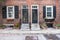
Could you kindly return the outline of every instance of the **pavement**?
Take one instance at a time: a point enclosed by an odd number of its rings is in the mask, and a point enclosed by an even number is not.
[[[60,36],[59,38],[60,34],[21,34],[15,33],[17,34],[13,33],[2,33],[4,34],[0,34],[0,40],[60,40]]]
[[[0,29],[0,40],[60,40],[60,29],[45,29],[41,30],[43,29],[39,30],[26,30],[14,29]]]
[[[60,33],[60,29],[46,29],[34,30],[26,30],[14,29],[0,29],[0,33],[21,33],[19,34],[26,33],[35,33],[46,34],[59,34]]]

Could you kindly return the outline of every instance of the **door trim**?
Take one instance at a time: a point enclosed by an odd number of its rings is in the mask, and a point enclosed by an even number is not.
[[[39,5],[34,4],[32,5],[31,6],[31,24],[39,24]],[[38,14],[38,23],[32,23],[32,6],[37,6]]]

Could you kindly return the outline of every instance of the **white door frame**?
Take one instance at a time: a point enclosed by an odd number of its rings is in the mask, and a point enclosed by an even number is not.
[[[34,4],[32,5],[31,6],[31,24],[39,24],[39,5]],[[37,9],[38,11],[38,23],[32,23],[32,9]],[[37,8],[32,8],[32,6],[37,6]]]

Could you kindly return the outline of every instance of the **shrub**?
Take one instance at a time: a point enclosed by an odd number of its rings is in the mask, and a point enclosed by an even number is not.
[[[56,24],[57,27],[60,27],[60,24]]]
[[[17,23],[13,26],[15,26],[15,28],[19,28],[19,23]]]
[[[4,2],[6,0],[0,0],[0,2]]]
[[[5,25],[0,25],[0,29],[4,29],[5,27]]]
[[[48,26],[44,23],[40,25],[44,26],[42,27],[44,27]]]

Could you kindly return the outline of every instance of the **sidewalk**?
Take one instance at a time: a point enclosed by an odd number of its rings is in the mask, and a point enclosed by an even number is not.
[[[23,30],[25,31],[18,29],[14,29],[8,30],[6,29],[2,30],[4,29],[0,29],[0,33],[21,33],[19,34],[26,33],[35,33],[42,34],[40,33],[45,34],[60,34],[60,29],[45,29],[37,30],[33,31],[35,30],[28,30],[30,31],[25,30],[27,31]]]

